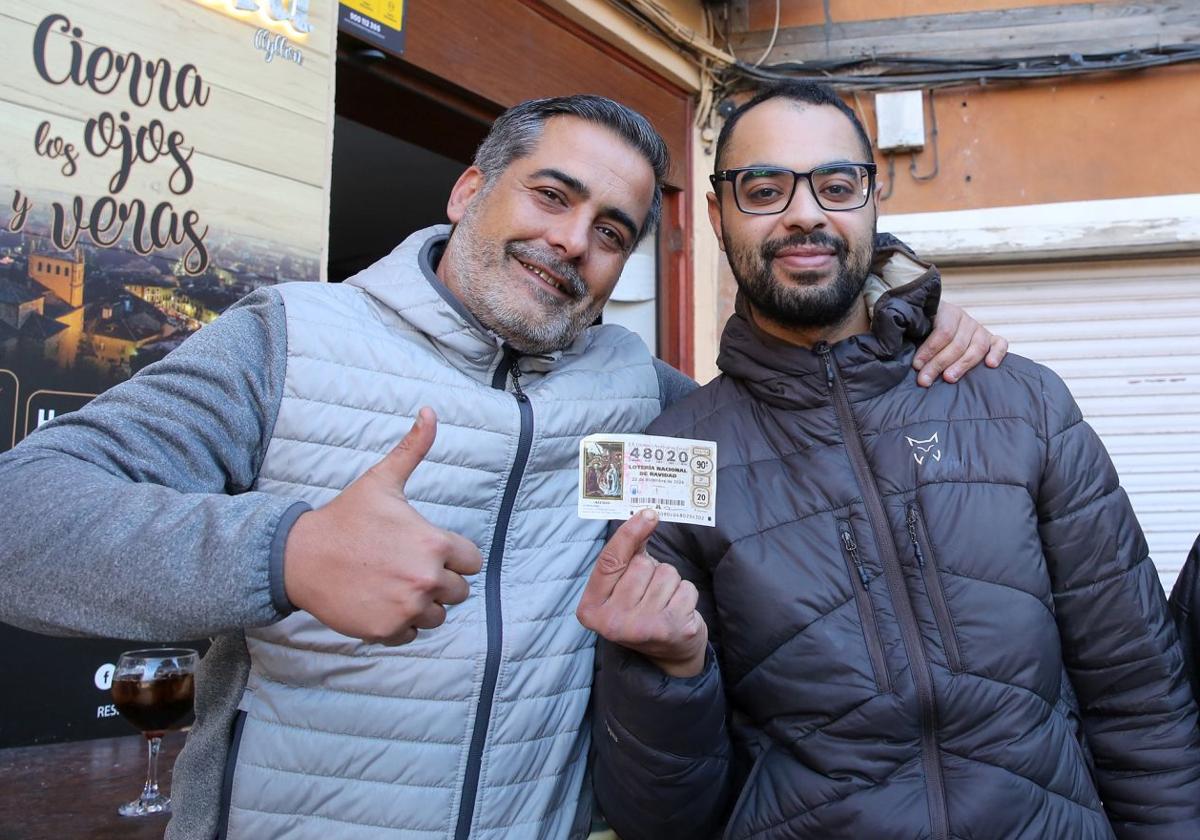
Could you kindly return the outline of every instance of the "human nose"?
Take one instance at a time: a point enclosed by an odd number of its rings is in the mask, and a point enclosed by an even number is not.
[[[578,212],[571,212],[560,216],[549,228],[546,234],[547,242],[565,257],[571,259],[576,259],[584,255],[587,249],[591,223],[586,214]]]
[[[818,204],[811,188],[811,184],[805,176],[797,179],[794,192],[791,200],[783,212],[781,221],[786,227],[810,230],[825,226],[828,220],[824,209]]]

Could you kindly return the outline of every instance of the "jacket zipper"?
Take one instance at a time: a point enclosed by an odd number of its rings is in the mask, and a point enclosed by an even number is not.
[[[517,492],[526,467],[533,436],[533,414],[530,402],[520,385],[521,372],[517,364],[517,353],[506,346],[504,356],[493,378],[492,387],[504,391],[507,378],[511,377],[520,416],[520,430],[516,456],[507,480],[488,557],[485,579],[485,611],[487,634],[487,649],[483,679],[467,759],[454,840],[467,840],[470,834],[477,797],[483,750],[485,746],[498,676],[503,640],[503,632],[500,589],[503,552]]]
[[[851,405],[828,343],[821,340],[814,348],[824,363],[828,388],[832,397],[847,450],[881,554],[883,568],[917,691],[921,723],[922,756],[932,831],[931,840],[949,840],[949,823],[944,782],[936,734],[936,706],[931,672],[913,609],[908,597],[896,546],[878,488],[872,475]]]
[[[226,757],[225,769],[220,792],[219,819],[214,840],[227,840],[228,824],[232,807],[232,790],[238,755],[243,734],[247,712],[239,709],[235,714],[231,740]]]
[[[907,507],[907,522],[908,532],[940,633],[941,634],[949,668],[954,673],[961,673],[963,669],[955,630],[938,573],[932,547],[917,504],[911,502]]]
[[[890,691],[890,677],[887,670],[875,614],[868,592],[870,580],[860,557],[856,540],[849,521],[840,519],[837,522],[840,542],[849,568],[851,583],[858,609],[865,640],[878,691],[886,693]]]

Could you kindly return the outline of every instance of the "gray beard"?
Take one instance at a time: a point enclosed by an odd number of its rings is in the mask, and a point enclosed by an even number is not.
[[[472,213],[469,209],[454,231],[454,247],[447,252],[463,304],[482,324],[519,352],[534,355],[545,355],[570,346],[586,328],[595,321],[603,307],[583,298],[565,302],[542,290],[534,290],[538,299],[543,305],[541,313],[532,313],[514,304],[510,291],[497,281],[507,256],[507,249],[496,243],[481,241],[474,235]]]

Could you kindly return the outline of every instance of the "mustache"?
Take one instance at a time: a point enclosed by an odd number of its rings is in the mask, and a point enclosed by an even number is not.
[[[768,262],[774,259],[780,251],[788,248],[805,246],[831,248],[839,259],[844,259],[848,253],[848,245],[845,240],[822,231],[815,231],[809,234],[797,233],[784,238],[769,240],[762,245],[760,250],[763,260]]]
[[[582,299],[587,293],[587,287],[575,265],[558,257],[554,253],[523,242],[510,242],[504,246],[505,254],[520,261],[538,265],[560,278],[571,296],[576,299]]]

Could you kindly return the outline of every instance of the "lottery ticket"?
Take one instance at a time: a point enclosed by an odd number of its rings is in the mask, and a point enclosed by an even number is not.
[[[580,469],[578,511],[579,517],[591,519],[626,519],[642,509],[653,508],[662,521],[714,526],[716,491],[716,442],[644,435],[596,434],[582,438],[580,449]]]

